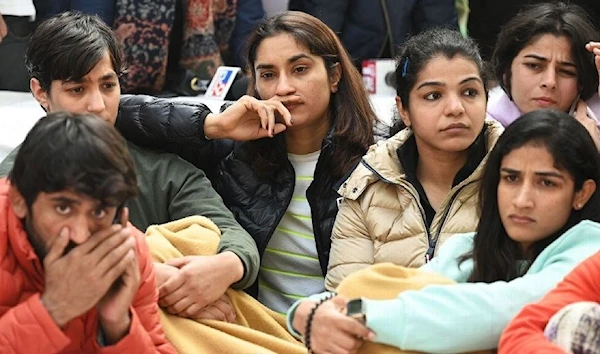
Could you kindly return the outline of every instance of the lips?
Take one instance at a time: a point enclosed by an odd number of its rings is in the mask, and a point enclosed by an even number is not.
[[[556,104],[556,101],[553,99],[549,97],[540,97],[532,99],[537,103],[538,106],[542,107],[546,107],[551,106]]]
[[[462,123],[452,123],[441,130],[444,131],[459,130],[466,129],[468,128],[466,124]]]
[[[296,108],[301,104],[298,103],[295,103],[291,104],[284,104],[284,105],[287,109],[290,112]]]
[[[526,224],[533,223],[536,221],[532,218],[527,216],[519,215],[511,214],[513,215],[509,215],[509,219],[518,224]]]

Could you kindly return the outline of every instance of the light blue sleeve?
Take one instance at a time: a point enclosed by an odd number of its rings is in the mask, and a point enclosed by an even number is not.
[[[472,250],[473,246],[474,233],[452,235],[441,247],[438,252],[431,261],[423,265],[420,269],[431,272],[443,275],[448,278],[460,283],[465,282],[473,271],[473,263],[470,258],[464,262],[460,263],[460,258]]]
[[[496,348],[502,331],[524,305],[537,301],[560,282],[564,276],[583,260],[600,250],[600,226],[590,221],[581,227],[576,226],[564,234],[541,253],[525,275],[509,282],[499,281],[492,283],[468,283],[449,285],[430,285],[418,291],[406,291],[400,294],[398,298],[390,300],[366,300],[367,326],[376,333],[375,341],[408,350],[441,353],[466,352]]]

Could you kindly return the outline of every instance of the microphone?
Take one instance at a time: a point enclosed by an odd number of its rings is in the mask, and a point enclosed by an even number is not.
[[[204,97],[222,100],[236,100],[244,94],[248,83],[246,78],[245,84],[242,79],[244,76],[240,67],[220,66],[217,69],[215,74],[211,80]],[[236,84],[234,89],[234,83],[238,81],[237,86]]]

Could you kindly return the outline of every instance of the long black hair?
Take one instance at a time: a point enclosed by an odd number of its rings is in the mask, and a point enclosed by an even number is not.
[[[600,156],[592,139],[587,130],[576,120],[566,113],[553,110],[537,110],[526,114],[509,125],[499,139],[489,155],[483,174],[480,192],[480,220],[477,227],[473,251],[461,258],[461,262],[472,257],[475,269],[467,281],[478,282],[510,281],[522,275],[527,269],[518,264],[518,260],[526,260],[530,265],[542,251],[568,229],[580,221],[586,219],[600,222],[600,196],[597,188],[582,210],[572,210],[569,218],[563,228],[551,235],[534,243],[529,254],[525,255],[518,243],[508,236],[500,218],[497,193],[500,180],[500,169],[503,158],[512,151],[526,145],[542,146],[552,155],[555,167],[564,170],[573,178],[575,191],[580,190],[586,180],[590,179],[600,186]]]

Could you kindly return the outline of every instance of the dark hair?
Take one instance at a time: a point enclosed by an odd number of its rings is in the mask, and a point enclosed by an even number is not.
[[[568,220],[561,230],[533,244],[529,255],[524,255],[518,243],[508,236],[500,218],[497,195],[498,186],[500,181],[500,169],[503,158],[512,151],[526,145],[544,146],[553,157],[555,167],[568,172],[574,180],[574,187],[577,192],[586,180],[591,179],[600,187],[600,156],[592,139],[588,132],[581,124],[566,113],[553,110],[537,110],[526,114],[509,125],[499,139],[489,155],[483,173],[480,194],[480,204],[481,214],[475,238],[473,251],[461,258],[461,262],[472,257],[474,264],[474,270],[468,281],[477,282],[511,281],[527,271],[518,264],[518,260],[525,259],[531,264],[540,253],[570,227],[585,219],[600,221],[600,198],[598,188],[581,210],[572,210]]]
[[[256,79],[254,68],[258,48],[264,39],[281,34],[287,34],[293,37],[299,44],[304,46],[314,55],[322,57],[327,71],[330,75],[336,64],[340,65],[341,75],[337,92],[332,94],[329,106],[334,139],[338,148],[330,165],[335,177],[341,177],[349,171],[364,154],[373,142],[373,124],[377,119],[370,102],[360,74],[351,60],[336,34],[320,20],[303,12],[287,11],[275,15],[262,21],[252,32],[249,36],[246,57],[246,61],[254,83]],[[285,156],[279,151],[272,148],[272,139],[263,139],[250,144],[256,157],[255,164],[258,173],[264,175],[281,165]],[[257,96],[254,84],[250,84],[248,88],[248,95]]]
[[[404,107],[409,107],[409,101],[410,93],[416,83],[419,74],[426,65],[433,59],[440,56],[450,59],[459,56],[471,61],[476,65],[483,83],[486,94],[488,90],[488,81],[489,75],[479,52],[478,46],[472,39],[463,37],[460,32],[444,28],[433,28],[413,36],[408,39],[402,48],[400,54],[397,58],[396,68],[394,77],[397,95],[402,101]],[[405,124],[399,119],[392,128],[392,135],[403,129]]]
[[[50,193],[70,189],[99,201],[108,206],[118,206],[127,200],[136,196],[138,191],[137,182],[134,166],[125,141],[112,125],[91,114],[75,114],[63,112],[49,113],[38,121],[27,135],[16,156],[13,168],[9,174],[9,179],[23,197],[28,207],[32,206],[40,192]]]
[[[528,6],[505,24],[499,34],[493,54],[492,61],[496,77],[504,91],[511,97],[511,66],[514,59],[521,51],[525,47],[546,34],[567,37],[571,43],[571,53],[576,65],[578,81],[582,99],[587,100],[598,91],[598,77],[594,62],[594,55],[586,50],[585,46],[589,41],[598,40],[600,36],[587,12],[578,5],[559,3],[541,3]]]
[[[28,69],[30,77],[35,78],[39,81],[43,90],[48,92],[53,80],[78,80],[88,74],[107,52],[117,75],[121,75],[124,69],[122,49],[120,43],[111,28],[104,23],[100,17],[76,12],[65,12],[49,18],[40,23],[32,35],[30,40],[25,63]]]

